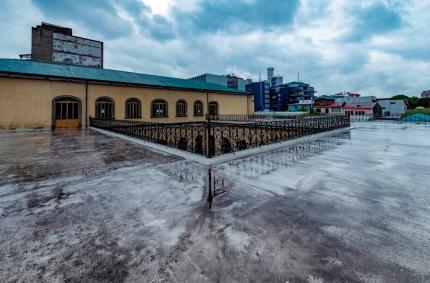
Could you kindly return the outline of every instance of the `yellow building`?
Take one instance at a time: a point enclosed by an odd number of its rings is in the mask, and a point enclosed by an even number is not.
[[[65,127],[86,127],[89,117],[141,120],[151,122],[184,122],[205,120],[205,114],[221,114],[248,115],[254,113],[254,103],[252,94],[214,84],[198,81],[173,78],[97,68],[58,64],[45,63],[28,60],[0,59],[0,129]]]

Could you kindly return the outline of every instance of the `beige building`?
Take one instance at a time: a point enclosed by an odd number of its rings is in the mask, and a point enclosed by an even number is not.
[[[204,82],[97,68],[39,62],[28,60],[0,59],[0,129],[67,127],[87,127],[89,117],[97,117],[109,119],[129,119],[153,122],[178,122],[199,121],[205,119],[205,114],[225,114],[246,115],[253,114],[254,110],[253,94],[248,93],[214,84]]]

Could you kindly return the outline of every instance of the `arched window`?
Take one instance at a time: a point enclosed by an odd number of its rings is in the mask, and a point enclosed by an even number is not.
[[[176,103],[176,116],[179,117],[186,117],[187,115],[187,104],[185,100],[178,100]]]
[[[135,98],[130,98],[126,100],[126,106],[125,117],[126,119],[135,118],[141,118],[141,103],[139,99]]]
[[[203,116],[204,114],[203,107],[203,103],[200,101],[195,101],[194,104],[194,116]]]
[[[151,116],[155,118],[168,117],[168,112],[167,103],[165,100],[157,99],[159,100],[154,100],[152,103],[152,109]]]
[[[208,105],[209,115],[218,115],[218,111],[219,111],[218,107],[218,103],[213,101],[211,103],[210,101]]]
[[[97,99],[95,104],[96,110],[95,108],[96,118],[114,119],[114,102],[111,98],[107,97],[102,97]]]

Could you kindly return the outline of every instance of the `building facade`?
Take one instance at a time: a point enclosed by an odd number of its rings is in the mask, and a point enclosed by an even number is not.
[[[271,82],[270,83],[271,87],[275,87],[283,84],[283,77],[281,76],[275,76],[271,78]]]
[[[279,91],[279,87],[270,87],[269,92],[270,110],[273,111],[283,111],[285,110],[281,110],[279,106],[280,95]]]
[[[72,29],[58,26],[46,23],[42,23],[42,24],[32,28],[32,37],[31,54],[21,55],[26,59],[51,63],[60,63],[103,68],[103,42],[75,36],[72,33]]]
[[[378,100],[378,103],[381,107],[381,117],[386,118],[390,118],[397,119],[401,117],[407,110],[407,106],[404,100],[395,100],[385,99],[382,99]]]
[[[270,84],[271,82],[271,81],[274,76],[274,67],[268,67],[267,70],[267,80]]]
[[[198,81],[148,75],[106,69],[47,63],[26,60],[0,59],[0,129],[65,127],[70,128],[87,126],[89,117],[96,117],[110,119],[125,119],[165,123],[170,122],[177,122],[200,121],[205,119],[205,114],[230,114],[245,115],[254,113],[253,95],[217,85]]]
[[[197,80],[220,85],[238,90],[243,91],[245,91],[246,85],[246,84],[251,83],[250,82],[234,75],[219,75],[206,73],[201,75],[200,75],[190,78],[190,80]]]
[[[268,67],[267,70],[267,80],[271,88],[272,87],[278,86],[283,84],[283,77],[278,75],[276,77],[275,75],[275,71],[274,67]]]
[[[355,104],[366,103],[377,102],[377,98],[374,96],[361,96],[361,95],[357,93],[347,92],[342,92],[337,94],[331,95],[325,95],[321,96],[321,98],[328,99],[333,99],[337,102],[344,102],[348,104],[350,104],[357,103]]]
[[[254,110],[257,111],[262,111],[271,109],[270,105],[270,101],[269,92],[270,88],[268,83],[267,81],[264,81],[260,82],[256,82],[249,84],[246,85],[246,91],[254,94]]]
[[[423,98],[430,97],[430,90],[425,90],[427,91],[423,91],[421,94],[422,99]]]
[[[288,105],[288,111],[293,112],[310,112],[313,108],[313,101],[311,100],[301,100],[297,103]]]
[[[204,74],[190,78],[192,80],[204,81],[204,82],[217,84],[222,86],[227,87],[227,77],[223,75],[219,75],[207,73]]]
[[[273,86],[270,90],[271,105],[275,111],[284,111],[288,110],[288,105],[293,104],[297,104],[301,101],[306,100],[314,100],[315,91],[313,87],[308,84],[301,82],[292,82],[274,87]]]
[[[242,91],[245,91],[246,81],[243,79],[232,74],[226,76],[227,80],[227,87],[235,89]]]
[[[317,113],[330,114],[341,114],[342,112],[342,108],[345,104],[345,102],[338,102],[334,99],[318,98],[320,99],[316,99],[314,104],[314,108]]]
[[[382,116],[382,110],[380,106],[377,102],[371,102],[369,103],[358,103],[360,104],[352,103],[349,104],[347,102],[342,108],[342,114],[346,115],[355,116],[366,116],[378,118]]]

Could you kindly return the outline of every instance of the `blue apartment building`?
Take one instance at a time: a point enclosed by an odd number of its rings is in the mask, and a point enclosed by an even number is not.
[[[254,107],[255,111],[288,111],[290,105],[298,105],[300,101],[308,101],[314,99],[315,91],[313,87],[308,84],[301,82],[292,82],[270,87],[269,81],[264,81],[260,82],[256,82],[246,85],[246,91],[254,93]]]
[[[248,84],[245,86],[245,90],[254,94],[254,107],[255,111],[297,111],[297,109],[304,109],[309,111],[312,107],[312,103],[315,93],[314,88],[308,84],[298,81],[283,84],[283,76],[274,76],[274,67],[269,67],[267,70],[267,80]]]
[[[314,99],[315,91],[313,87],[308,84],[301,82],[292,82],[270,88],[270,103],[272,110],[277,111],[286,111],[289,109],[289,105],[297,104],[301,101]]]
[[[269,93],[270,89],[269,83],[266,81],[262,81],[260,82],[254,82],[250,84],[246,85],[246,91],[254,94],[254,109],[256,112],[260,111],[269,110],[271,109]]]

